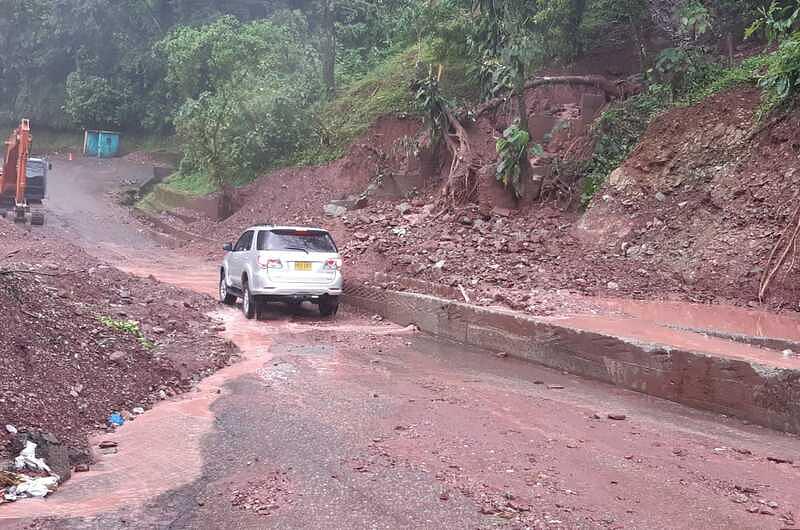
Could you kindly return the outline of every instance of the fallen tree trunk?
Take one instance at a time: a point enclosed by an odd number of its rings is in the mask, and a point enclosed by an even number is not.
[[[588,86],[602,90],[605,94],[607,99],[613,99],[621,97],[624,93],[619,83],[613,82],[602,76],[594,75],[587,76],[549,76],[539,77],[528,80],[525,84],[525,90],[536,88],[540,86],[551,85],[569,85]],[[483,113],[494,109],[508,100],[508,96],[502,96],[486,101],[477,107],[475,114],[479,116]]]

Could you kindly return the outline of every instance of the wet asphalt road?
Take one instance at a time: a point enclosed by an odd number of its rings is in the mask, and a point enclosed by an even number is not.
[[[242,349],[243,363],[218,373],[213,387],[197,389],[208,409],[169,409],[170,402],[148,413],[154,421],[137,421],[122,428],[152,444],[151,451],[169,460],[171,450],[196,454],[174,469],[150,464],[121,466],[126,451],[104,458],[105,475],[74,479],[48,501],[27,503],[15,519],[0,519],[0,527],[31,528],[693,528],[797,528],[800,515],[797,486],[800,475],[800,442],[794,437],[515,360],[427,337],[345,310],[334,320],[322,320],[308,308],[296,314],[278,305],[262,323],[246,322],[235,308],[224,309],[226,333]],[[69,188],[95,197],[95,202],[72,209],[63,198],[53,206],[65,237],[91,241],[101,232],[108,241],[87,248],[105,256],[117,256],[121,266],[207,292],[214,291],[214,264],[196,266],[190,275],[180,273],[186,259],[138,239],[142,232],[126,218],[108,230],[88,221],[79,211],[92,211],[105,224],[120,216],[103,214],[108,187],[91,185]],[[97,496],[120,500],[100,509]],[[84,168],[79,182],[95,182]],[[625,420],[609,420],[608,414],[625,414]],[[179,444],[191,430],[191,444]],[[148,490],[162,478],[163,488]],[[794,461],[777,464],[768,457]],[[110,172],[124,178],[124,168]]]

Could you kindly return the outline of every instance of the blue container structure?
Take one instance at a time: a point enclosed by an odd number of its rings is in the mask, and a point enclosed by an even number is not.
[[[85,130],[83,152],[85,156],[93,156],[101,158],[106,158],[118,156],[120,148],[120,134],[116,132],[97,130]]]

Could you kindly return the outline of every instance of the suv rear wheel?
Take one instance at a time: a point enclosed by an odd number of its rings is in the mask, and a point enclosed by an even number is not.
[[[320,299],[319,304],[319,311],[322,316],[329,316],[334,314],[338,311],[339,301],[339,296],[325,296]]]
[[[256,315],[256,306],[257,302],[255,298],[251,293],[248,285],[247,280],[243,280],[242,291],[242,309],[243,313],[247,319],[253,319]]]
[[[227,305],[233,305],[236,300],[236,296],[229,293],[224,273],[220,275],[219,294],[219,300],[222,304]]]

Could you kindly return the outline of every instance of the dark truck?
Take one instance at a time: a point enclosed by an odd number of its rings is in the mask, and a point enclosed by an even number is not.
[[[41,203],[46,194],[47,182],[47,175],[49,170],[52,169],[52,164],[45,158],[29,157],[26,170],[27,178],[27,183],[25,193],[25,197],[29,203]]]

